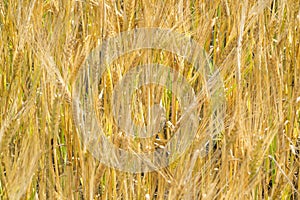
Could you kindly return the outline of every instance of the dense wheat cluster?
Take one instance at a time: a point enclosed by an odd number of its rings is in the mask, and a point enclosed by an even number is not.
[[[0,5],[0,187],[0,199],[194,199],[300,199],[300,44],[300,3],[296,0],[260,0],[256,1],[202,0],[69,0],[1,0]],[[208,154],[199,156],[199,150],[202,143],[203,129],[210,120],[208,105],[209,99],[205,96],[198,108],[203,119],[193,143],[176,161],[166,168],[146,173],[127,173],[108,167],[94,158],[82,143],[80,134],[74,122],[72,102],[73,86],[76,81],[76,77],[90,52],[106,39],[121,32],[144,27],[152,27],[169,29],[192,38],[207,51],[211,65],[218,69],[224,82],[226,107],[224,130],[216,136]],[[102,99],[96,104],[98,120],[105,130],[106,136],[117,146],[126,150],[130,147],[132,151],[152,151],[164,145],[172,136],[171,128],[181,114],[181,108],[175,96],[162,87],[155,85],[150,85],[140,88],[135,97],[140,104],[134,105],[135,113],[128,114],[138,124],[146,117],[143,113],[151,103],[161,103],[168,114],[166,119],[170,125],[148,140],[130,139],[117,128],[111,115],[111,94],[118,81],[133,67],[145,63],[156,61],[176,69],[188,79],[196,92],[202,88],[203,80],[190,70],[191,66],[180,57],[169,52],[146,49],[132,52],[117,59],[107,70],[99,87],[103,89]],[[144,144],[148,149],[140,148],[139,143]]]

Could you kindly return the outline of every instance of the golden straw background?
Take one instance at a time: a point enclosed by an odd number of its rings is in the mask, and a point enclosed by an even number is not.
[[[296,0],[249,0],[241,1],[219,0],[118,0],[114,1],[88,0],[65,1],[61,0],[1,0],[0,5],[0,199],[165,199],[300,199],[300,193],[300,57],[300,2]],[[81,67],[91,50],[107,38],[124,31],[144,27],[168,28],[193,38],[209,53],[211,63],[221,72],[224,83],[227,107],[224,132],[220,133],[209,153],[203,157],[195,153],[201,143],[201,126],[193,144],[179,159],[168,167],[151,173],[128,173],[109,168],[102,164],[89,153],[82,144],[73,119],[72,100],[72,86]],[[183,59],[170,53],[157,50],[142,50],[130,53],[114,62],[102,80],[103,97],[98,103],[98,117],[111,141],[125,150],[128,146],[137,151],[149,151],[164,145],[172,135],[169,128],[148,141],[130,140],[116,128],[111,117],[111,94],[116,83],[125,75],[129,68],[152,61],[148,56],[178,70],[187,77],[196,89],[201,86],[201,79],[187,69],[191,68]],[[143,112],[150,104],[162,102],[169,114],[169,125],[175,124],[180,114],[180,106],[174,96],[158,86],[144,86],[137,95],[137,102],[142,103],[133,117],[137,124],[145,117]],[[148,144],[148,150],[138,146],[139,143]],[[202,127],[210,119],[204,117]],[[208,113],[210,109],[203,109],[203,116]],[[204,98],[203,107],[208,104]]]

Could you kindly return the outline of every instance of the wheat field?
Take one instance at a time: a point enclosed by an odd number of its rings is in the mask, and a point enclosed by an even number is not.
[[[0,199],[147,199],[300,199],[300,44],[300,2],[296,0],[248,0],[240,1],[218,0],[71,0],[1,0],[0,5],[0,187]],[[211,64],[218,69],[223,80],[226,106],[224,129],[210,142],[209,149],[202,157],[197,153],[203,142],[203,130],[209,121],[208,96],[197,107],[203,118],[193,143],[175,162],[164,168],[150,172],[140,173],[131,173],[108,167],[93,156],[84,145],[74,119],[74,108],[72,104],[73,87],[77,76],[91,51],[106,39],[122,32],[144,27],[152,27],[169,29],[192,38],[207,52]],[[152,151],[166,144],[172,136],[170,128],[161,129],[155,137],[144,140],[126,138],[116,126],[111,116],[111,95],[118,81],[122,79],[128,70],[140,64],[156,61],[177,70],[189,80],[195,91],[199,91],[203,85],[203,80],[190,70],[191,66],[180,57],[169,52],[157,50],[142,49],[125,55],[114,61],[105,74],[99,87],[103,89],[103,94],[97,105],[98,120],[104,129],[107,137],[117,146],[126,150],[129,146],[132,151]],[[164,88],[156,85],[148,85],[140,88],[136,95],[135,114],[128,114],[139,124],[146,117],[144,112],[150,104],[162,102],[167,114],[168,124],[176,124],[182,110],[175,96]],[[140,143],[147,144],[148,149],[140,147]]]

